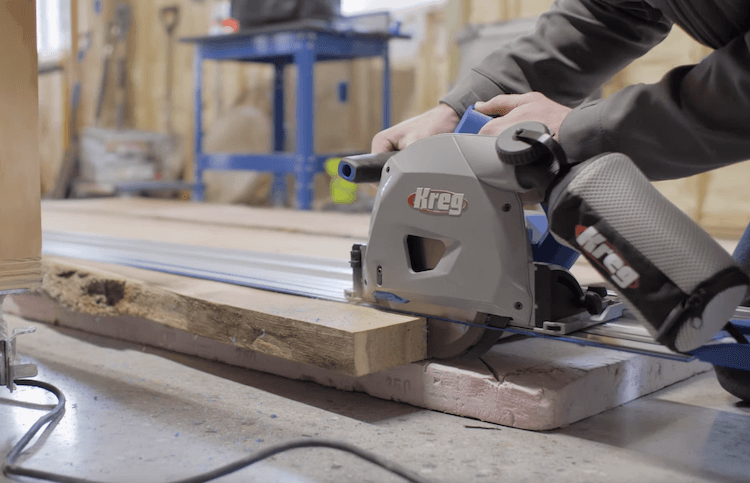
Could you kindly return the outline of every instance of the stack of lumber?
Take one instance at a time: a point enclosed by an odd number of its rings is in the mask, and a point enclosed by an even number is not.
[[[261,291],[245,287],[122,266],[47,256],[43,257],[44,280],[42,286],[31,294],[15,295],[6,303],[6,309],[26,318],[214,360],[297,379],[309,380],[344,390],[365,392],[374,396],[520,428],[539,430],[551,429],[580,420],[708,369],[707,364],[678,362],[540,339],[513,340],[499,345],[479,360],[427,361],[425,319],[392,314],[365,307]],[[59,231],[202,246],[322,257],[347,260],[352,243],[366,240],[369,216],[303,212],[137,199],[43,202],[43,230]],[[595,277],[584,264],[573,269],[581,280],[590,281]]]

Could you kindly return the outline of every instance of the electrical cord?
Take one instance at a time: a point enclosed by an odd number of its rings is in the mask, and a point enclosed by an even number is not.
[[[11,450],[7,456],[3,466],[3,473],[5,474],[7,469],[15,467],[12,466],[23,450],[40,430],[42,427],[60,417],[64,411],[66,400],[64,395],[60,389],[50,384],[41,381],[31,380],[18,380],[14,383],[19,386],[28,386],[42,388],[54,394],[58,400],[56,407],[37,420],[34,424]]]
[[[293,449],[318,447],[334,449],[350,453],[401,477],[412,483],[430,483],[410,470],[390,460],[350,444],[346,443],[322,439],[305,439],[271,446],[256,453],[224,466],[202,474],[170,482],[171,483],[203,483],[232,473],[275,455]],[[2,473],[6,476],[14,475],[34,478],[59,483],[101,483],[92,480],[25,468],[13,465],[22,452],[43,426],[61,417],[64,410],[66,400],[61,390],[51,384],[34,380],[19,380],[14,383],[20,386],[28,386],[42,388],[54,394],[58,400],[57,406],[38,420],[24,435],[8,454],[2,467]]]

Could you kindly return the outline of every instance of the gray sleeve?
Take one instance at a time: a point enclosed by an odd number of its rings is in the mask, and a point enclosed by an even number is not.
[[[750,36],[747,32],[711,54],[698,64],[679,67],[671,71],[658,83],[632,85],[605,99],[589,103],[571,111],[562,124],[559,137],[568,155],[576,160],[583,160],[603,152],[620,152],[628,155],[649,179],[656,180],[680,178],[750,159]]]
[[[559,103],[572,107],[578,105],[595,90],[634,59],[641,56],[664,39],[671,29],[672,22],[642,0],[557,0],[546,14],[541,16],[532,34],[522,37],[489,55],[465,77],[441,100],[462,115],[467,107],[480,100],[486,101],[499,94],[536,91]]]

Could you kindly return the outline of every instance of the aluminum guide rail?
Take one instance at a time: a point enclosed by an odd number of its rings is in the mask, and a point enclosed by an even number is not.
[[[63,232],[45,231],[43,235],[43,254],[128,266],[238,285],[288,294],[347,303],[344,291],[352,289],[352,272],[348,262],[343,260],[243,250],[217,248]],[[560,339],[570,342],[678,360],[691,360],[692,356],[675,353],[655,342],[643,326],[630,318],[624,317],[563,336],[554,336],[516,327],[508,327],[504,330],[530,336]],[[740,307],[735,313],[736,319],[750,319],[750,310]],[[419,316],[408,312],[392,312]]]
[[[351,269],[348,262],[341,260],[196,246],[92,235],[45,231],[43,235],[43,254],[121,265],[234,284],[295,295],[343,302],[347,301],[343,291],[351,289],[352,281]]]

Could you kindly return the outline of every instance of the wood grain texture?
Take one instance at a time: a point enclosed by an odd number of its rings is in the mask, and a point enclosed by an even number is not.
[[[37,283],[40,277],[39,257],[41,249],[40,208],[40,186],[38,136],[38,87],[35,4],[28,1],[0,0],[0,95],[0,291],[27,288]]]
[[[48,211],[45,204],[42,224],[45,231],[51,230],[180,244],[275,253],[281,253],[348,260],[352,244],[358,241],[364,241],[367,237],[357,238],[338,237],[332,234],[335,230],[335,225],[325,225],[326,219],[339,221],[338,217],[314,217],[321,224],[317,227],[310,226],[310,232],[303,227],[297,227],[298,231],[276,228],[275,223],[288,219],[293,219],[297,216],[290,212],[265,211],[269,227],[255,225],[251,227],[202,221],[192,222],[184,219],[158,218],[90,213],[85,210],[71,212],[59,211]],[[219,221],[224,207],[214,206]],[[258,213],[258,223],[265,218],[262,213]],[[251,208],[239,208],[246,212]]]
[[[38,293],[73,312],[101,317],[138,317],[189,333],[293,361],[352,375],[362,375],[426,358],[425,319],[389,314],[364,307],[297,297],[140,269],[51,257],[44,257],[44,283]],[[43,204],[43,229],[211,247],[304,255],[348,260],[352,243],[366,240],[369,216],[202,204],[163,200],[123,199],[50,201]]]
[[[395,315],[359,306],[291,296],[220,283],[126,267],[45,256],[43,262],[43,285],[34,294],[52,301],[70,312],[105,318],[126,316],[140,318],[196,336],[204,337],[221,342],[228,348],[243,348],[285,359],[354,376],[360,376],[426,358],[426,341],[425,322],[423,318]]]
[[[261,230],[356,239],[361,241],[367,239],[369,227],[369,214],[349,214],[318,212],[314,213],[282,209],[271,210],[241,206],[181,202],[177,201],[129,198],[124,199],[71,200],[61,201],[44,200],[42,204],[44,215],[45,229],[61,229],[69,218],[86,214],[103,219],[119,218],[142,221],[149,220],[194,223],[219,228],[257,229]],[[348,252],[342,255],[348,257]]]

